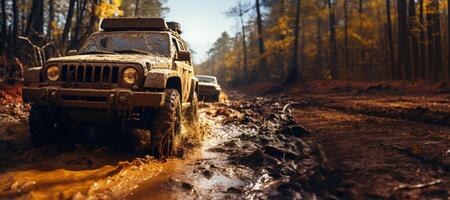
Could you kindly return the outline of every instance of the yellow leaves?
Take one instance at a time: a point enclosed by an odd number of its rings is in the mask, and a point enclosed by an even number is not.
[[[108,0],[102,0],[100,4],[97,7],[95,11],[96,15],[101,19],[107,18],[115,16],[119,16],[123,15],[123,11],[120,8],[122,1],[120,0],[112,0],[111,2]]]

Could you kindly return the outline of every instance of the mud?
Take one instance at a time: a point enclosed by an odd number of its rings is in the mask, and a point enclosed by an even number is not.
[[[449,97],[447,93],[430,93],[422,96],[400,95],[377,86],[367,91],[357,94],[353,91],[324,94],[271,94],[261,97],[250,97],[237,92],[230,92],[222,96],[219,103],[200,103],[200,123],[195,127],[184,127],[182,141],[185,145],[185,154],[181,157],[159,160],[141,154],[134,148],[123,147],[123,138],[94,142],[82,140],[51,145],[37,148],[31,146],[27,131],[27,111],[30,106],[19,104],[1,104],[0,123],[0,199],[246,199],[449,199],[450,129],[448,125]],[[411,112],[419,107],[426,112]],[[108,135],[109,131],[98,129],[100,133]]]

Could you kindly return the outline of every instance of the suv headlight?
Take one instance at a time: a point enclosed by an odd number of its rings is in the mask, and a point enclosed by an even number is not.
[[[138,72],[135,68],[133,68],[129,67],[131,68],[126,68],[122,73],[122,80],[127,84],[133,84],[137,81],[139,77]]]
[[[60,70],[58,66],[49,66],[51,67],[47,68],[46,72],[48,80],[53,81],[57,81],[59,79],[60,75]]]

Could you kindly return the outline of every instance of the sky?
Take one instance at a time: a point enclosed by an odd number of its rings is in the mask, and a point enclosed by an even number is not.
[[[168,6],[170,10],[166,17],[167,21],[175,21],[180,23],[183,30],[182,36],[189,44],[191,48],[195,51],[194,60],[197,63],[204,61],[207,57],[207,52],[215,41],[225,31],[231,34],[235,32],[236,23],[236,19],[225,15],[226,12],[238,2],[235,0],[168,0],[166,6]]]

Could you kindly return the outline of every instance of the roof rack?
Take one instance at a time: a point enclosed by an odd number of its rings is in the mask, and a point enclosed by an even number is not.
[[[166,23],[164,19],[160,18],[107,18],[102,20],[100,28],[104,30],[105,31],[113,31],[136,30],[142,30],[163,31],[168,31],[170,30],[167,23]]]
[[[179,23],[175,22],[167,22],[168,27],[173,31],[179,33],[177,34],[182,34],[182,32],[181,25]]]

